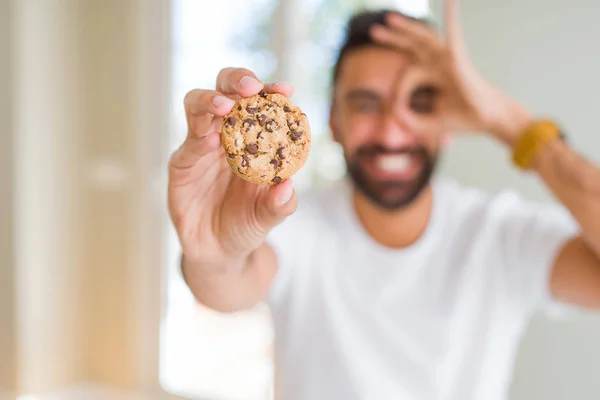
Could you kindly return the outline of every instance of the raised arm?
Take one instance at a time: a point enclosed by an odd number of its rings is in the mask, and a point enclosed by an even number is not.
[[[471,63],[458,21],[456,0],[449,0],[447,4],[446,17],[447,34],[443,38],[431,28],[396,14],[390,14],[385,26],[376,27],[372,32],[373,38],[382,43],[412,54],[415,64],[412,72],[414,80],[405,79],[407,87],[401,88],[406,93],[420,85],[430,85],[439,88],[435,115],[425,117],[415,123],[424,134],[445,133],[452,131],[476,131],[489,133],[507,146],[512,154],[521,136],[535,122],[525,109],[488,82]],[[531,172],[536,173],[563,205],[567,208],[578,223],[580,235],[569,241],[560,251],[552,270],[551,289],[554,297],[572,304],[600,309],[600,168],[585,159],[566,143],[556,137],[539,148],[533,161]]]

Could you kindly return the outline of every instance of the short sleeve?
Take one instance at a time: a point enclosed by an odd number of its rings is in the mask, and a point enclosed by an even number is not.
[[[534,204],[523,200],[516,196],[508,198],[506,206],[502,207],[501,216],[502,223],[501,234],[503,260],[506,268],[508,289],[517,306],[531,312],[538,310],[545,312],[549,317],[558,317],[568,310],[568,305],[559,303],[552,297],[550,289],[550,279],[554,263],[561,250],[568,240],[578,233],[578,225],[569,212],[562,206],[555,204]]]

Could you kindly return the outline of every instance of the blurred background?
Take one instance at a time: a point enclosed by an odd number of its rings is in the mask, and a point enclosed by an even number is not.
[[[366,7],[394,7],[409,14],[442,20],[440,0],[0,0],[0,399],[158,399],[271,400],[275,367],[272,361],[272,331],[268,309],[262,305],[246,313],[221,315],[199,307],[185,286],[178,271],[179,248],[166,211],[165,193],[167,156],[181,143],[186,131],[181,99],[192,88],[212,88],[218,71],[227,65],[251,68],[264,81],[287,80],[296,86],[294,100],[308,115],[314,135],[314,145],[307,165],[294,180],[300,189],[339,178],[345,173],[338,147],[330,141],[327,125],[330,71],[344,23],[353,11]],[[539,115],[556,117],[566,128],[574,147],[600,164],[600,135],[595,118],[600,101],[599,2],[588,0],[462,0],[462,21],[472,57],[484,74]],[[598,399],[600,395],[600,317],[580,312],[568,321],[556,322],[537,316],[522,345],[512,391],[512,399]],[[521,175],[509,165],[506,151],[484,136],[459,139],[444,159],[440,173],[495,192],[510,185],[536,201],[552,201],[548,194],[534,178]]]

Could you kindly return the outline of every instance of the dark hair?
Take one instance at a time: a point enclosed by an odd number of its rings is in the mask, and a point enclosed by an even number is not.
[[[368,45],[373,45],[382,46],[371,39],[370,30],[374,25],[386,25],[386,15],[393,13],[399,14],[407,18],[414,20],[431,27],[432,25],[428,20],[409,16],[397,10],[385,9],[380,10],[362,11],[357,13],[352,16],[347,24],[346,32],[333,69],[333,82],[334,86],[339,76],[341,63],[344,57],[352,50]]]

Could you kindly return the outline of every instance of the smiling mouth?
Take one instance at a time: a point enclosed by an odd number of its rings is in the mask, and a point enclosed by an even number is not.
[[[377,154],[365,160],[366,165],[370,173],[377,178],[387,180],[409,180],[417,177],[423,166],[423,158],[416,154],[407,152],[392,154],[388,153],[384,154]]]

